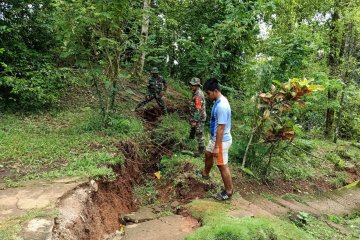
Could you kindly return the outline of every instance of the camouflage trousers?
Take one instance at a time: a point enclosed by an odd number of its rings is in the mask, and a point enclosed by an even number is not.
[[[145,99],[140,102],[137,106],[136,109],[137,109],[145,105],[154,99],[155,99],[157,103],[161,109],[163,113],[167,113],[167,110],[164,102],[162,98],[159,94],[148,94],[145,98]]]
[[[205,149],[205,140],[204,131],[205,121],[201,121],[197,123],[196,127],[191,127],[190,132],[190,134],[189,138],[192,139],[196,139],[198,143],[198,150],[201,154]]]

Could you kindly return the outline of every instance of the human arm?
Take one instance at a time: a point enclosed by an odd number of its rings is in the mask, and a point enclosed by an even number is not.
[[[218,124],[216,131],[216,138],[213,152],[213,156],[216,158],[218,157],[219,149],[219,147],[222,143],[225,127],[225,124]]]
[[[163,89],[164,93],[167,89],[167,84],[166,80],[162,77]]]
[[[192,127],[195,127],[200,120],[201,118],[201,114],[202,104],[203,104],[199,95],[195,94],[193,97],[191,104],[191,112],[192,112],[191,116],[191,120],[190,120]]]
[[[217,157],[220,149],[221,143],[222,145],[225,130],[229,115],[228,109],[220,105],[220,106],[217,107],[215,115],[216,119],[217,119],[216,136],[214,148],[213,154],[214,152],[214,157]]]

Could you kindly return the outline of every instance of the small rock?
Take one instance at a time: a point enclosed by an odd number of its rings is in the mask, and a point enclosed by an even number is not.
[[[139,223],[151,220],[157,218],[157,215],[152,212],[154,211],[150,208],[145,207],[141,207],[138,211],[130,214],[128,214],[123,217],[126,222],[137,223]]]
[[[91,189],[93,192],[97,192],[98,190],[98,184],[93,180],[91,180],[89,184],[90,184]]]
[[[175,202],[172,202],[170,206],[173,208],[177,208],[180,204],[178,201],[173,201]]]
[[[152,208],[154,213],[160,213],[161,212],[161,208],[158,206],[156,206]]]

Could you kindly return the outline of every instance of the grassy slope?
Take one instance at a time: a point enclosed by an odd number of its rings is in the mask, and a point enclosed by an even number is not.
[[[10,186],[13,180],[50,177],[71,176],[91,176],[112,175],[111,171],[107,164],[122,163],[122,155],[116,148],[114,144],[124,139],[143,133],[142,120],[136,117],[130,110],[142,96],[144,85],[128,83],[129,88],[123,93],[125,97],[118,101],[118,112],[113,118],[109,129],[103,130],[96,110],[96,102],[89,103],[91,92],[82,90],[83,98],[87,101],[81,101],[81,94],[75,94],[66,97],[74,102],[62,102],[68,108],[61,111],[27,116],[11,115],[13,114],[0,115],[0,167],[1,173]],[[304,139],[296,138],[295,144],[306,151],[300,150],[286,143],[276,152],[270,172],[270,176],[276,177],[280,176],[286,180],[311,180],[319,178],[324,178],[339,187],[349,182],[348,175],[344,169],[347,164],[354,164],[358,168],[360,164],[360,153],[359,148],[351,146],[349,142],[340,141],[336,144],[320,139],[312,139],[303,134]],[[183,113],[175,113],[163,119],[163,122],[155,132],[159,137],[168,136],[176,143],[181,143],[183,148],[189,146],[191,150],[195,145],[186,141],[188,126]],[[239,114],[234,114],[233,128],[232,129],[234,138],[233,145],[230,151],[231,163],[241,163],[243,150],[247,143],[245,126]],[[188,88],[177,81],[169,80],[169,88],[166,98],[167,104],[174,110],[183,109],[191,94]],[[234,107],[243,104],[234,102]],[[311,152],[316,158],[304,152]],[[258,170],[249,168],[256,174]],[[268,159],[263,158],[264,164]]]
[[[100,122],[95,111],[88,108],[79,108],[72,111],[68,110],[58,113],[39,115],[27,117],[12,115],[7,115],[0,118],[0,124],[2,127],[0,130],[0,159],[2,167],[8,170],[7,175],[4,180],[9,186],[17,180],[40,178],[48,178],[66,176],[78,176],[83,177],[90,176],[94,177],[99,176],[112,176],[113,174],[109,164],[115,164],[120,163],[124,160],[120,151],[113,144],[130,137],[143,131],[141,122],[134,118],[130,120],[126,117],[119,115],[112,120],[112,126],[106,130],[100,130]]]
[[[65,176],[110,176],[114,175],[108,164],[122,163],[123,159],[121,152],[116,148],[116,143],[123,140],[134,138],[139,139],[144,130],[140,119],[136,118],[134,114],[129,111],[135,104],[131,97],[137,90],[133,89],[125,93],[130,102],[121,102],[119,110],[112,120],[110,128],[106,130],[101,129],[97,113],[92,106],[86,105],[77,106],[58,112],[27,116],[7,114],[0,117],[0,168],[8,186],[16,186],[18,180],[38,178],[49,178]],[[288,149],[281,158],[275,158],[271,171],[274,176],[278,175],[288,180],[305,179],[311,180],[320,177],[324,177],[340,186],[346,182],[346,173],[343,161],[360,165],[360,153],[358,148],[350,146],[350,143],[340,141],[338,145],[322,140],[298,140],[296,144],[319,158],[312,157],[300,150]],[[320,222],[308,225],[308,229],[297,229],[291,224],[282,220],[270,221],[266,219],[245,219],[234,221],[225,215],[216,211],[208,215],[199,213],[199,217],[203,219],[204,227],[200,229],[189,239],[239,239],[238,236],[253,236],[259,239],[266,239],[274,233],[280,239],[292,239],[287,237],[287,232],[292,232],[301,239],[305,239],[314,237],[318,239],[336,234]],[[186,121],[179,119],[179,115],[175,113],[163,119],[163,123],[158,127],[160,136],[168,136],[169,126],[175,132],[171,135],[176,142],[183,142],[183,146],[194,147],[193,143],[187,141],[184,137],[188,128]],[[174,82],[170,82],[172,92],[167,96],[167,100],[174,109],[188,99],[190,95],[184,86]],[[237,154],[235,144],[232,150],[232,162],[241,162],[241,156]],[[175,162],[183,163],[183,158],[179,155],[175,155]],[[168,165],[174,162],[172,156],[168,160]],[[234,126],[233,131],[240,131],[240,127]],[[223,210],[223,206],[218,206],[217,210]],[[235,132],[234,137],[242,134]],[[234,124],[242,124],[235,120]],[[358,221],[357,217],[350,221]],[[169,165],[167,170],[171,172]],[[216,178],[220,178],[216,172]],[[324,229],[319,228],[320,224]],[[139,96],[135,96],[137,101]]]

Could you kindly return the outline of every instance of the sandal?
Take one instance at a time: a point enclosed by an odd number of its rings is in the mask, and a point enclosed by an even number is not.
[[[207,176],[203,175],[203,172],[199,170],[196,170],[195,175],[199,177],[200,177],[205,180],[209,180],[210,178],[210,176]]]
[[[221,201],[229,200],[233,194],[234,193],[228,194],[225,190],[221,192],[220,192],[215,195],[214,196],[215,199]]]

